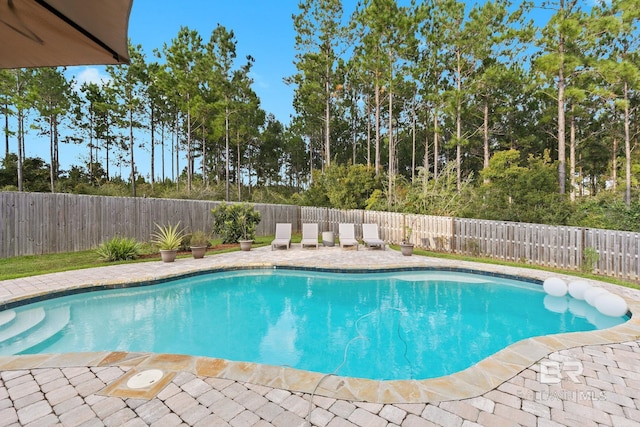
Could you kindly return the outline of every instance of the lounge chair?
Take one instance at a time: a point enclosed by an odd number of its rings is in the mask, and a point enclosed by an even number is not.
[[[355,238],[355,225],[351,223],[352,224],[344,224],[340,223],[339,226],[339,237],[340,247],[343,248],[346,246],[355,246],[356,250],[358,250],[358,242]]]
[[[301,247],[303,248],[306,246],[315,246],[317,250],[319,246],[318,237],[318,223],[309,223],[307,224],[303,224],[302,233]]]
[[[386,243],[379,238],[378,226],[374,223],[368,224],[362,224],[363,240],[366,246],[372,248],[378,247],[385,251]]]
[[[271,246],[272,250],[276,247],[280,247],[284,246],[289,250],[291,243],[291,223],[276,223],[276,232],[275,239],[271,242]]]

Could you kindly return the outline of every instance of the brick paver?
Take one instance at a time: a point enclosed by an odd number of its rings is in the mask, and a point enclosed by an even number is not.
[[[87,425],[146,425],[161,426],[176,425],[287,426],[306,425],[323,427],[336,426],[453,426],[457,427],[486,426],[589,426],[640,426],[640,410],[636,409],[637,400],[624,394],[636,395],[640,390],[628,386],[617,393],[609,391],[611,385],[599,388],[586,382],[577,386],[558,387],[545,393],[521,389],[514,386],[493,390],[474,398],[457,401],[434,402],[429,404],[384,404],[353,402],[314,396],[314,404],[309,404],[312,395],[227,380],[213,383],[230,391],[234,399],[226,396],[209,384],[211,378],[196,377],[178,386],[175,381],[181,382],[178,376],[155,398],[148,400],[123,398],[93,394],[83,397],[76,391],[83,383],[96,381],[98,373],[88,369],[82,374],[83,382],[68,384],[46,394],[38,388],[29,395],[34,401],[16,410],[14,395],[24,399],[23,393],[12,393],[13,389],[23,390],[24,385],[32,381],[14,381],[22,376],[36,378],[42,375],[37,368],[6,381],[0,379],[0,389],[9,405],[0,405],[0,426],[32,424],[42,426],[60,424],[64,426]],[[628,356],[621,352],[608,354],[612,361],[629,360]],[[48,378],[61,378],[62,368],[47,369]],[[638,342],[623,344],[630,353],[639,354]],[[509,382],[523,384],[528,373],[524,371]],[[583,347],[592,351],[607,351],[607,345]],[[11,378],[12,371],[2,371],[2,378]],[[125,374],[126,368],[117,368],[121,376]],[[575,348],[576,357],[583,348]],[[548,401],[554,401],[557,405],[549,406]],[[544,360],[552,360],[554,353]],[[260,390],[264,395],[252,390]],[[566,354],[573,355],[570,349]]]
[[[555,384],[541,383],[539,366],[533,365],[502,384],[478,396],[458,401],[384,404],[372,402],[353,402],[226,379],[197,376],[190,372],[180,372],[154,397],[147,399],[104,396],[103,389],[126,374],[131,366],[68,366],[25,369],[0,371],[0,427],[12,425],[113,426],[173,426],[184,425],[207,426],[274,426],[278,427],[313,426],[325,427],[358,426],[402,427],[441,426],[470,427],[481,425],[494,427],[519,425],[536,427],[579,426],[640,426],[640,340],[616,344],[579,346],[552,353],[540,361],[580,361],[585,368],[576,382],[567,377]],[[382,260],[389,255],[380,251],[374,255]],[[55,282],[42,278],[38,282],[50,285]],[[73,277],[74,271],[60,277]],[[36,285],[32,292],[42,292]]]

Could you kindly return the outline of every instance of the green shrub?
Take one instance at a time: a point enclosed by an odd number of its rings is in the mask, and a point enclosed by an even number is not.
[[[109,262],[136,259],[140,254],[141,250],[141,246],[135,239],[117,236],[116,236],[106,242],[102,243],[96,251],[100,259]]]
[[[201,230],[196,230],[191,233],[184,236],[182,244],[186,247],[195,247],[210,246],[210,238],[209,234]]]
[[[255,239],[255,233],[257,225],[261,219],[261,214],[253,206],[246,204],[229,204],[223,203],[211,210],[213,217],[213,233],[220,235],[223,243],[234,243],[240,240],[251,240]]]
[[[587,273],[592,273],[595,267],[595,266],[599,259],[599,255],[598,251],[594,248],[590,247],[585,247],[583,251],[583,262],[581,266],[581,271]]]

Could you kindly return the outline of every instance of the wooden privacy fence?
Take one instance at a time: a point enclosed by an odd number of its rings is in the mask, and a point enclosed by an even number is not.
[[[399,243],[402,239],[404,227],[412,228],[411,242],[426,249],[472,256],[479,256],[543,266],[574,270],[591,267],[594,273],[633,281],[640,281],[640,234],[621,231],[507,222],[370,211],[342,210],[323,208],[301,207],[301,223],[316,222],[320,224],[320,230],[338,232],[338,223],[355,223],[357,237],[361,237],[361,223],[378,223],[381,238],[391,243]]]
[[[339,223],[356,223],[356,238],[362,238],[361,223],[375,223],[379,225],[380,238],[388,242],[397,244],[401,242],[405,231],[405,227],[411,230],[410,241],[417,246],[445,251],[451,251],[450,238],[453,234],[453,218],[419,215],[414,215],[391,212],[358,210],[342,210],[325,208],[301,207],[301,223],[319,223],[319,231],[333,231],[337,236]]]
[[[222,202],[185,200],[94,196],[63,194],[0,192],[0,258],[24,255],[31,255],[85,250],[95,248],[101,243],[117,235],[135,238],[140,241],[149,241],[156,223],[162,225],[180,223],[188,232],[199,229],[210,232],[213,224],[210,210]],[[299,207],[288,205],[253,204],[263,217],[255,232],[259,236],[274,234],[275,222],[291,222],[294,228],[298,230]]]
[[[273,235],[276,222],[290,222],[294,231],[300,231],[302,223],[318,222],[320,231],[338,232],[338,223],[356,223],[356,237],[361,238],[361,223],[378,223],[381,238],[391,243],[400,243],[407,228],[412,230],[410,241],[419,247],[437,251],[484,257],[573,270],[589,267],[598,274],[634,281],[640,281],[640,234],[621,231],[469,219],[359,210],[346,210],[266,204],[253,204],[261,213],[262,219],[257,229],[257,236]],[[132,237],[140,241],[148,241],[156,223],[163,225],[180,222],[189,231],[199,229],[210,231],[212,226],[210,210],[222,202],[184,200],[93,196],[39,193],[0,192],[0,258],[16,256],[84,250],[94,248],[104,241],[117,235]]]

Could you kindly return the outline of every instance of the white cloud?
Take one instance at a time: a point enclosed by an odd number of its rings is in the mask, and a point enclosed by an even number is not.
[[[268,81],[260,74],[255,72],[256,71],[252,71],[249,73],[249,77],[253,79],[255,87],[255,88],[266,89],[270,89],[270,85]]]
[[[78,70],[75,74],[75,80],[76,89],[78,89],[85,83],[94,83],[100,86],[104,84],[110,80],[110,78],[104,71],[97,67],[85,67]]]

